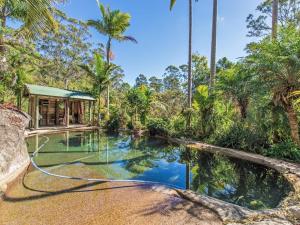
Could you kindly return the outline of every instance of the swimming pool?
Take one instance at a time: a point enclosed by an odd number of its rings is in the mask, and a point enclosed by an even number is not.
[[[85,178],[85,167],[94,170],[97,175],[88,178],[101,179],[140,180],[155,182],[183,189],[190,189],[200,194],[207,195],[228,202],[252,209],[260,209],[275,208],[280,202],[285,197],[293,190],[289,183],[281,174],[274,170],[254,163],[217,154],[213,154],[202,151],[190,150],[184,147],[170,144],[163,140],[150,137],[135,138],[128,134],[109,135],[102,132],[94,131],[73,132],[68,131],[60,133],[37,136],[33,136],[27,139],[29,152],[32,153],[45,142],[45,135],[49,141],[45,144],[34,158],[34,160],[39,167],[50,173],[53,168],[61,167],[69,171],[76,166],[76,169],[81,168],[76,176]],[[58,175],[68,176],[67,172],[62,172]]]

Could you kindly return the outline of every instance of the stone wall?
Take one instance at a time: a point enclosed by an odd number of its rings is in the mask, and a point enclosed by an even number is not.
[[[7,184],[20,175],[29,164],[30,160],[27,150],[25,139],[25,128],[27,127],[30,120],[30,116],[26,114],[13,109],[8,109],[0,106],[0,192],[6,190]]]

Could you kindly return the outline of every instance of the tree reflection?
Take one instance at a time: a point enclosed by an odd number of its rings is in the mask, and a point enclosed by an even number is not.
[[[193,176],[191,189],[199,193],[204,194],[252,209],[272,208],[277,206],[281,199],[285,197],[291,189],[290,184],[276,171],[250,162],[238,159],[230,158],[220,155],[203,152],[197,152],[192,159],[193,166],[192,171]]]

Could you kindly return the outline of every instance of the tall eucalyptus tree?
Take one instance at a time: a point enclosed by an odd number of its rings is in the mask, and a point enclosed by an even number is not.
[[[278,27],[278,14],[279,0],[273,0],[272,7],[272,39],[276,39]]]
[[[212,31],[211,48],[211,52],[210,73],[210,88],[212,89],[214,87],[216,71],[216,58],[217,38],[217,25],[218,7],[218,0],[213,0],[213,8],[212,27]]]
[[[193,13],[193,0],[188,0],[189,8],[189,29],[188,48],[188,101],[187,101],[189,110],[191,107],[192,109],[192,37]],[[170,3],[170,10],[172,10],[176,2],[176,0],[171,0]],[[187,126],[190,127],[191,119],[189,115],[187,122]]]
[[[130,25],[130,21],[131,17],[128,13],[124,13],[119,10],[112,10],[108,7],[106,7],[97,0],[97,3],[100,10],[101,15],[101,19],[97,20],[88,20],[88,25],[96,29],[100,33],[108,37],[106,48],[106,62],[108,66],[113,58],[113,55],[111,51],[112,41],[116,40],[120,42],[126,41],[130,41],[136,43],[137,43],[136,39],[131,36],[124,35],[125,31],[127,30]],[[109,111],[110,101],[109,103],[110,95],[109,97],[110,89],[107,85],[107,109],[109,115]]]
[[[300,0],[264,0],[258,5],[256,11],[256,15],[250,14],[247,18],[247,28],[249,29],[248,36],[253,37],[264,37],[268,35],[272,36],[276,36],[278,24],[282,27],[288,27],[292,23],[299,27],[300,21]],[[269,23],[270,20],[273,23]]]

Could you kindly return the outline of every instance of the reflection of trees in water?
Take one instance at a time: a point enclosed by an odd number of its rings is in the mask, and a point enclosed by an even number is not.
[[[192,189],[197,192],[221,199],[228,202],[254,209],[258,209],[276,207],[280,200],[287,195],[291,188],[290,184],[276,171],[253,163],[242,160],[232,158],[228,158],[223,156],[204,152],[198,152],[193,155],[192,162],[193,166],[192,171],[193,176],[192,183]]]
[[[140,157],[134,157],[129,160],[127,160],[125,164],[125,168],[129,171],[138,175],[143,173],[148,170],[158,167],[158,161],[163,159],[170,163],[175,162],[179,159],[178,148],[173,146],[169,145],[163,141],[158,139],[154,139],[150,137],[143,137],[141,138],[133,139],[130,145],[129,151],[127,152],[129,156],[133,153],[135,153],[142,156]]]
[[[227,185],[231,183],[235,183],[234,177],[236,177],[234,173],[235,172],[231,164],[226,162],[226,159],[220,160],[218,157],[208,153],[202,152],[197,152],[192,159],[194,167],[192,169],[193,176],[192,185],[192,189],[198,192],[206,194],[210,196],[218,197],[220,191],[229,192]]]

